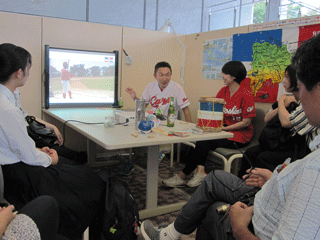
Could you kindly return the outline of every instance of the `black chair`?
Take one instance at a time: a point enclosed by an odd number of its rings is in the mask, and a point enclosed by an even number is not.
[[[209,151],[208,157],[208,161],[209,160],[213,161],[213,159],[218,158],[217,157],[223,161],[224,165],[224,170],[228,172],[231,172],[231,166],[235,159],[241,159],[244,155],[237,149],[221,148],[217,148],[217,149],[213,151]],[[260,109],[261,108],[256,108],[256,116],[252,121],[254,129],[254,134],[251,142],[245,147],[239,149],[244,153],[248,148],[258,144],[258,140],[261,132],[265,124],[264,120],[265,114],[264,110]],[[237,170],[239,169],[235,169],[235,174]]]

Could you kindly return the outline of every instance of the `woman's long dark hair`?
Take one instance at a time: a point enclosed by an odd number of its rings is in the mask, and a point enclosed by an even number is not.
[[[292,92],[296,92],[299,91],[298,86],[297,88],[297,83],[296,72],[293,66],[294,65],[290,65],[285,69],[285,73],[287,73],[290,79],[290,88]]]
[[[25,70],[29,63],[31,67],[32,61],[31,55],[28,51],[21,47],[16,46],[13,44],[7,43],[5,43],[0,45],[0,83],[4,83],[7,82],[12,74],[20,69]]]

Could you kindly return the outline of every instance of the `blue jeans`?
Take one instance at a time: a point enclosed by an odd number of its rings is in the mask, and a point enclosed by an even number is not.
[[[197,228],[200,226],[206,228],[212,239],[217,239],[221,240],[228,239],[233,239],[232,230],[230,224],[229,217],[225,218],[219,225],[218,222],[222,217],[224,215],[218,215],[216,211],[217,207],[227,203],[232,205],[240,198],[244,195],[250,192],[254,192],[259,191],[253,187],[246,186],[242,180],[233,174],[219,170],[215,170],[214,172],[210,172],[188,202],[181,210],[174,224],[175,229],[182,234],[190,234]],[[237,191],[232,191],[229,189],[237,189],[241,184],[241,186]]]

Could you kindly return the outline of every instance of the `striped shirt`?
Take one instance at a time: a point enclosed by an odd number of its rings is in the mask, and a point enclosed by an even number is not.
[[[313,126],[309,124],[308,120],[303,109],[303,107],[300,100],[299,105],[291,114],[290,113],[289,119],[292,125],[293,125],[293,129],[295,132],[296,133],[302,136],[307,134],[307,144],[309,145],[313,140],[320,132],[319,128]]]

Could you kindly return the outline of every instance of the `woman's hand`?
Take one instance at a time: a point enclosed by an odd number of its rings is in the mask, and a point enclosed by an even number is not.
[[[52,149],[51,150],[50,148],[51,152],[49,155],[52,159],[51,165],[56,165],[58,162],[59,158],[57,153],[56,150]]]
[[[55,144],[59,144],[59,146],[62,146],[64,141],[62,135],[56,126],[52,125],[52,129],[57,137],[57,140],[53,143]]]
[[[11,212],[14,210],[14,206],[12,205],[10,205],[7,207],[0,208],[0,237],[2,236],[6,229],[8,225],[16,216],[16,212]]]
[[[284,104],[286,108],[287,107],[289,106],[291,102],[297,102],[295,97],[293,96],[295,95],[289,95],[285,94],[281,96],[279,100],[280,102],[281,100]]]
[[[64,141],[62,135],[56,126],[53,125],[43,120],[36,117],[36,120],[41,123],[45,125],[48,128],[52,129],[54,132],[57,138],[57,140],[53,143],[55,144],[59,144],[59,146],[62,146]]]
[[[133,100],[138,99],[136,95],[136,93],[131,87],[127,87],[125,90]]]
[[[243,120],[234,124],[226,126],[222,126],[222,130],[227,131],[241,130],[247,127],[251,124],[252,120],[252,118],[244,118]]]
[[[249,186],[258,187],[262,188],[262,187],[271,177],[273,173],[270,170],[261,168],[256,168],[252,170],[249,177],[248,176],[250,169],[247,170],[247,174],[243,176],[243,179],[247,178],[245,182],[246,185]]]
[[[56,151],[57,150],[51,149],[48,147],[44,147],[39,150],[45,153],[50,156],[52,160],[51,165],[56,165],[58,162],[58,155]]]

